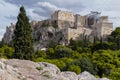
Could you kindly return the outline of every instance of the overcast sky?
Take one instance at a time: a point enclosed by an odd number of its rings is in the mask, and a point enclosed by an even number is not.
[[[28,17],[29,15],[30,20],[42,20],[48,18],[50,18],[50,15],[56,10],[61,10],[70,11],[74,13],[75,14],[79,14],[84,15],[89,14],[90,11],[97,11],[101,12],[101,15],[104,15],[109,16],[111,22],[113,22],[114,26],[114,28],[118,26],[120,26],[120,0],[0,0],[0,41],[6,29],[7,28],[5,27],[10,25],[10,23],[14,23],[16,22],[16,18],[19,12],[19,9],[22,4],[25,8],[27,12]]]

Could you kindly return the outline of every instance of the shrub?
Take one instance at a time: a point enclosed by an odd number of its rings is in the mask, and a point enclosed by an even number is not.
[[[53,48],[49,48],[46,53],[48,58],[55,58],[55,52]]]
[[[4,49],[2,48],[0,48],[0,56],[1,58],[4,54],[2,53],[4,53]]]
[[[6,56],[8,58],[13,58],[14,49],[10,47],[5,47],[4,52],[4,56]]]
[[[9,46],[5,45],[1,48],[0,49],[0,57],[9,58],[13,58],[14,49],[11,47],[7,47]]]
[[[71,58],[76,59],[81,59],[82,57],[82,56],[79,52],[75,51],[73,51],[71,57]]]
[[[68,68],[68,71],[72,71],[76,73],[77,74],[79,74],[81,72],[81,68],[78,66],[74,65],[70,65]]]
[[[116,68],[114,69],[113,69],[108,77],[113,80],[119,80],[120,78],[120,68]]]
[[[61,46],[57,46],[55,49],[56,58],[71,57],[72,53],[73,53],[72,49],[67,47]]]
[[[80,66],[82,72],[85,71],[87,71],[93,74],[96,74],[97,73],[97,69],[94,68],[94,66],[89,58],[84,58],[84,57],[81,59],[77,59],[79,60],[74,61],[74,64]]]
[[[43,70],[43,67],[39,66],[41,67],[36,67],[36,69],[40,71],[41,70]]]
[[[112,51],[108,50],[100,50],[94,53],[93,54],[92,61],[95,66],[97,66],[98,70],[98,74],[101,78],[103,74],[105,75],[109,75],[110,74],[110,70],[115,68],[115,65],[113,63],[114,61],[114,57],[110,54],[115,54],[110,52]]]
[[[46,56],[45,51],[41,50],[38,50],[36,54],[35,53],[35,57],[38,57],[36,58],[40,57],[45,58]]]

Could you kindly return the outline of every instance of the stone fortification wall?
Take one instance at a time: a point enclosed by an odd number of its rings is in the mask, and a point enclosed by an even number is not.
[[[60,20],[57,21],[58,23],[59,30],[60,29],[70,28],[68,27],[73,28],[74,28],[75,24],[74,22],[66,21]]]
[[[66,21],[75,22],[75,18],[73,13],[71,12],[63,11],[59,10],[55,12],[51,17],[52,20],[59,20]]]
[[[108,16],[101,16],[100,19],[101,22],[108,22]]]
[[[113,30],[113,23],[105,22],[100,22],[102,23],[98,23],[96,29],[95,29],[97,37],[99,38],[104,37],[102,38],[107,38],[108,34],[109,36]]]
[[[89,29],[91,28],[86,28],[82,27],[81,29],[80,27],[76,29],[68,28],[68,43],[71,38],[74,40],[81,39],[83,39],[84,35],[85,36],[89,37],[92,33],[93,30]]]
[[[76,29],[78,27],[83,27],[86,23],[86,17],[85,16],[77,15],[79,14],[75,15],[75,25]]]
[[[110,35],[113,30],[112,27],[113,23],[109,23],[103,22],[102,25],[102,29],[101,33],[103,37],[104,38],[105,38],[109,35]]]

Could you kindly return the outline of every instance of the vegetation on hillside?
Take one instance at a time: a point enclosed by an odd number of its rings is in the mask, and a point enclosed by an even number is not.
[[[8,45],[5,45],[1,40],[0,45],[0,57],[6,58],[9,59],[13,58],[22,59],[29,59],[34,61],[39,62],[43,61],[55,64],[56,65],[63,71],[67,71],[67,70],[76,72],[78,74],[84,71],[88,71],[93,74],[100,77],[107,77],[114,80],[119,80],[120,78],[120,38],[120,27],[116,28],[117,29],[113,31],[109,37],[107,42],[103,42],[101,38],[101,40],[96,39],[95,38],[93,43],[89,42],[86,38],[82,40],[73,41],[71,38],[70,43],[68,46],[59,45],[49,46],[49,47],[46,51],[40,50],[39,50],[35,53],[34,54],[33,47],[33,42],[32,31],[31,26],[30,26],[28,17],[27,17],[23,6],[20,9],[20,13],[18,16],[18,21],[16,24],[16,28],[14,32],[13,43],[13,47],[9,47]]]

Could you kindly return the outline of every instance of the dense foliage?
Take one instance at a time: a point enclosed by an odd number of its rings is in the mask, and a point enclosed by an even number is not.
[[[20,9],[20,12],[17,18],[18,20],[15,27],[13,39],[13,45],[15,50],[14,54],[14,58],[23,59],[27,59],[32,60],[34,51],[33,46],[33,42],[32,29],[31,25],[30,25],[28,17],[27,18],[26,13],[24,8],[23,5]]]
[[[6,45],[2,45],[4,46],[0,47],[0,57],[4,58],[9,59],[13,58],[14,49],[13,48]]]

